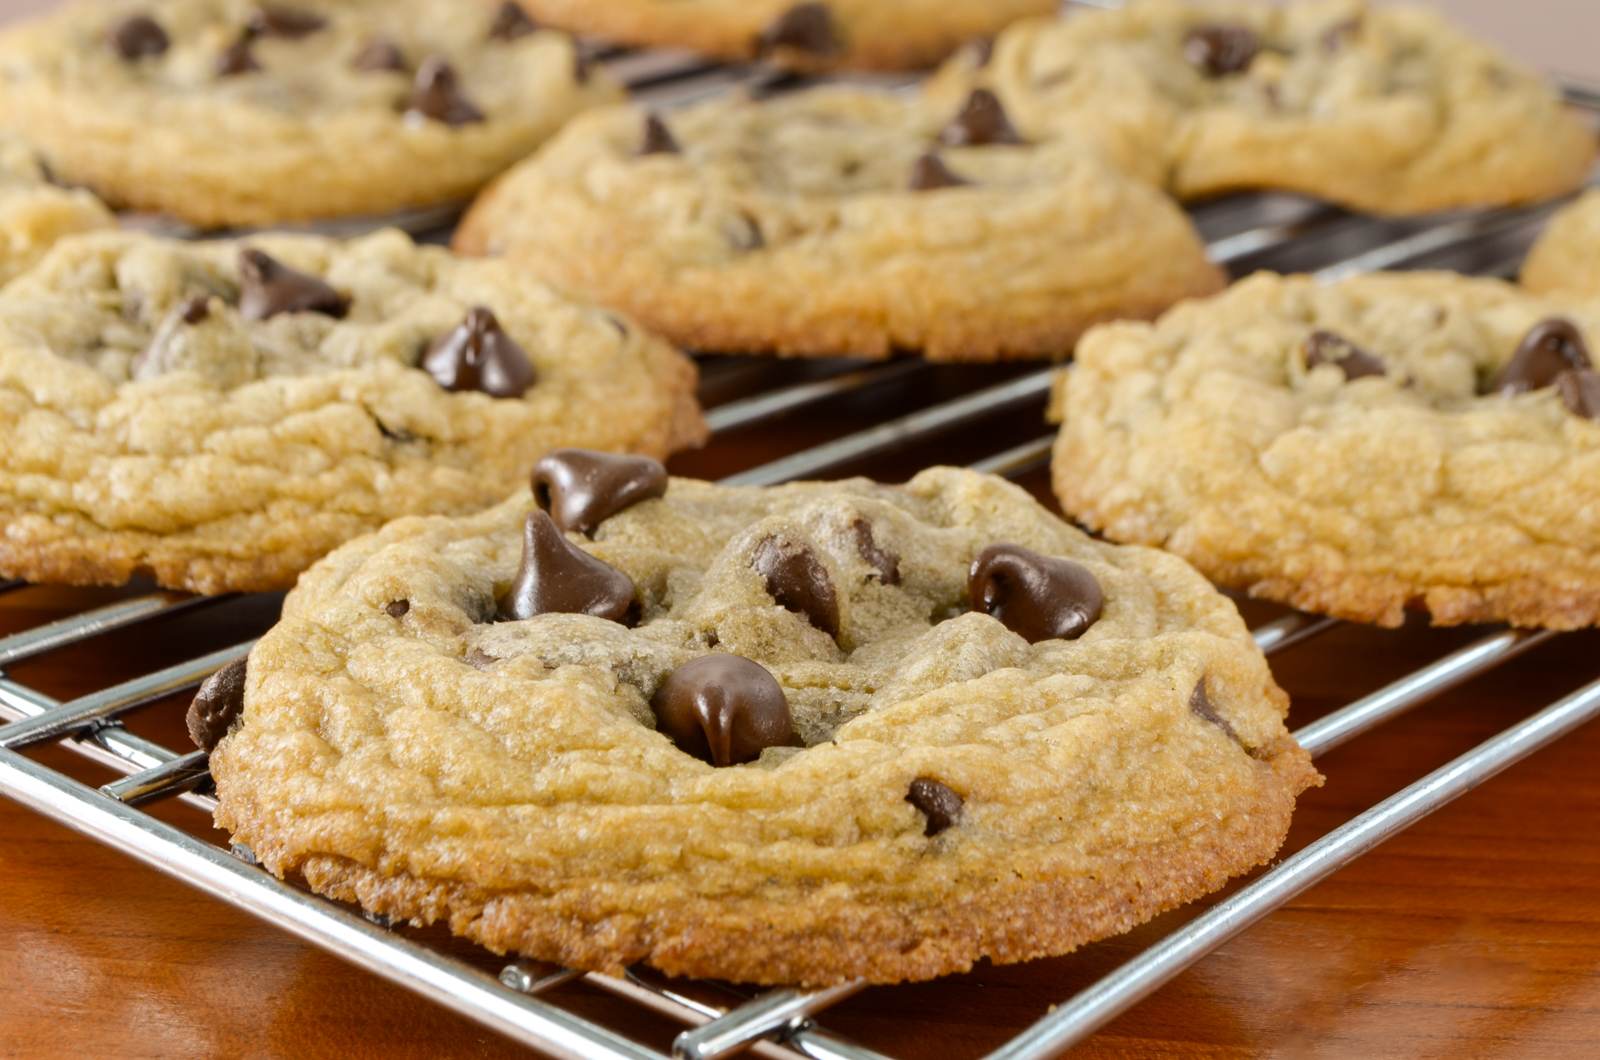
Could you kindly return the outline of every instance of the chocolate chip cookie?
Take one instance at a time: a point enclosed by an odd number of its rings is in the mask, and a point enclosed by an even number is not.
[[[523,6],[543,23],[628,44],[683,48],[728,61],[763,59],[787,67],[813,71],[840,68],[913,69],[934,64],[964,42],[993,35],[1018,18],[1056,11],[1059,0],[710,0],[523,0]]]
[[[1522,285],[1536,292],[1566,291],[1600,296],[1600,192],[1590,191],[1555,215],[1529,255],[1521,273]]]
[[[1517,203],[1551,197],[1579,186],[1595,156],[1594,134],[1543,80],[1424,8],[1370,8],[1358,0],[1315,0],[1283,5],[1148,0],[1117,10],[1027,21],[1003,33],[991,48],[973,49],[951,60],[930,91],[947,103],[983,86],[995,91],[1025,137],[1065,136],[1095,143],[1121,166],[1190,199],[1241,189],[1287,189],[1380,214],[1410,214],[1463,206]]]
[[[1115,540],[1162,546],[1188,559],[1216,582],[1310,610],[1394,627],[1409,609],[1425,609],[1437,625],[1495,621],[1563,630],[1596,624],[1600,614],[1600,382],[1592,352],[1600,338],[1600,298],[1533,296],[1501,281],[1435,273],[1372,275],[1323,286],[1308,277],[1256,276],[1216,298],[1179,307],[1153,325],[1117,324],[1090,333],[1058,387],[1055,408],[1065,421],[1055,453],[1054,482],[1066,511]]]
[[[568,301],[495,262],[465,262],[392,231],[345,243],[310,237],[272,236],[241,242],[191,243],[123,233],[74,237],[0,293],[0,573],[33,581],[115,585],[146,571],[162,585],[205,593],[281,588],[325,552],[402,514],[472,512],[499,502],[549,447],[568,443],[662,454],[702,438],[692,363],[620,317]]]
[[[1209,891],[1274,854],[1300,791],[1319,778],[1282,724],[1286,701],[1231,603],[1177,557],[1094,542],[1000,479],[949,468],[926,470],[902,488],[856,480],[746,490],[666,477],[657,464],[566,450],[540,462],[536,488],[474,517],[404,519],[339,550],[308,572],[248,661],[240,697],[222,677],[190,714],[218,784],[217,820],[276,874],[300,873],[316,890],[399,920],[438,922],[493,949],[609,972],[643,961],[670,973],[767,983],[895,982],[1065,952]]]
[[[14,137],[0,134],[0,286],[36,263],[52,245],[67,235],[115,226],[115,219],[108,209],[90,193],[53,184],[34,150]]]
[[[116,205],[164,213],[202,227],[250,225],[386,212],[461,201],[540,143],[580,109],[621,96],[602,71],[588,69],[565,34],[537,31],[514,5],[476,0],[342,0],[338,3],[282,4],[232,0],[115,0],[77,4],[0,34],[0,123],[33,141],[62,179],[88,186]]]
[[[914,349],[937,361],[1063,356],[1086,326],[1112,317],[1150,315],[1188,295],[1215,291],[1222,281],[1187,218],[1163,194],[1112,171],[1089,152],[1063,142],[1030,143],[1021,138],[994,96],[982,90],[948,111],[890,93],[829,87],[763,101],[718,100],[662,115],[614,107],[583,116],[543,151],[497,182],[476,203],[457,234],[456,249],[470,254],[507,254],[560,288],[621,308],[684,346],[733,352],[880,357]]]

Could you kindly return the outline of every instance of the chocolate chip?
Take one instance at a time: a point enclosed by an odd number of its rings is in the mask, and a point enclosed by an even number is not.
[[[955,118],[942,131],[939,138],[942,143],[951,146],[1014,145],[1024,142],[1009,120],[998,97],[989,89],[979,88],[972,92]]]
[[[488,32],[488,39],[509,42],[536,32],[538,27],[521,6],[512,0],[506,0],[497,10],[490,24]]]
[[[1184,35],[1183,52],[1188,62],[1201,69],[1212,78],[1240,73],[1247,70],[1261,49],[1261,42],[1255,32],[1245,26],[1226,24],[1209,24],[1196,27]]]
[[[405,72],[408,68],[403,52],[397,44],[385,37],[372,37],[367,40],[351,60],[351,67],[356,70],[366,72],[380,72],[384,71]]]
[[[989,614],[1032,643],[1052,639],[1073,640],[1083,635],[1100,617],[1105,599],[1099,583],[1087,569],[1069,560],[1046,556],[1014,544],[996,544],[985,549],[972,564],[968,587],[971,609]]]
[[[918,158],[914,164],[909,182],[909,189],[916,191],[934,190],[969,185],[970,182],[952,172],[937,154],[927,153]]]
[[[247,24],[248,30],[257,35],[299,39],[319,31],[327,26],[327,19],[313,11],[281,5],[262,5],[253,12]]]
[[[188,298],[180,304],[177,310],[178,318],[185,324],[194,325],[202,322],[210,316],[210,296],[201,294],[192,296]]]
[[[1600,372],[1586,368],[1564,372],[1558,376],[1555,384],[1563,402],[1569,411],[1583,418],[1593,420],[1600,419]]]
[[[228,77],[258,71],[263,69],[253,53],[253,37],[247,34],[240,36],[219,55],[215,65],[215,72],[218,77]]]
[[[388,615],[394,618],[399,619],[408,614],[411,608],[411,602],[407,599],[399,599],[386,604],[384,609]]]
[[[867,520],[859,518],[852,523],[851,528],[858,552],[862,557],[877,573],[882,584],[891,586],[900,584],[899,556],[894,552],[882,549],[876,543],[871,525]]]
[[[1232,741],[1243,746],[1235,730],[1225,717],[1220,714],[1209,699],[1204,678],[1202,678],[1193,689],[1188,705],[1191,712],[1207,722],[1217,727]]]
[[[912,781],[905,799],[926,816],[925,836],[934,837],[959,822],[963,808],[963,799],[951,788],[939,781],[923,776]]]
[[[128,16],[112,26],[108,34],[109,43],[122,59],[132,61],[160,55],[166,52],[170,46],[170,38],[161,25],[148,15],[138,14]]]
[[[186,714],[187,729],[196,746],[207,753],[212,752],[243,712],[247,661],[240,659],[213,674],[201,684]]]
[[[808,2],[792,6],[766,27],[759,36],[757,44],[758,53],[765,54],[780,48],[790,49],[820,56],[836,55],[842,50],[842,42],[831,11],[826,3]]]
[[[415,113],[425,118],[456,126],[480,122],[485,119],[485,114],[463,94],[456,71],[450,64],[441,58],[434,56],[426,59],[417,71],[406,109],[408,113]]]
[[[1316,330],[1306,339],[1303,350],[1306,369],[1310,370],[1324,364],[1332,364],[1342,371],[1347,381],[1369,376],[1382,376],[1386,374],[1386,367],[1383,361],[1337,333],[1325,330]]]
[[[804,615],[814,627],[836,637],[839,631],[839,606],[836,592],[826,569],[818,557],[807,547],[785,543],[774,537],[767,537],[758,544],[752,556],[752,565],[755,571],[764,578],[766,590],[779,605],[792,612]]]
[[[661,117],[653,112],[645,114],[642,141],[638,154],[642,156],[657,154],[682,154],[681,147],[669,128]]]
[[[643,501],[664,496],[668,487],[668,475],[662,463],[648,457],[613,454],[581,449],[568,448],[551,452],[537,462],[532,473],[532,488],[538,505],[550,513],[557,526],[564,531],[575,531],[590,535],[608,518]]]
[[[257,249],[245,248],[240,251],[239,266],[241,279],[240,312],[246,320],[261,321],[285,312],[313,312],[341,319],[348,313],[350,299],[318,278],[291,268]]]
[[[494,313],[484,306],[471,308],[460,324],[434,341],[422,358],[421,365],[443,389],[450,391],[479,391],[497,398],[521,397],[537,381],[537,374],[527,354],[502,328]]]
[[[569,542],[546,512],[536,510],[529,515],[525,525],[522,562],[508,593],[499,606],[502,620],[522,620],[549,613],[584,614],[631,626],[638,620],[639,608],[634,584],[628,576]]]
[[[781,686],[765,668],[749,660],[735,655],[716,653],[697,658],[671,672],[650,701],[660,731],[669,737],[680,750],[721,768],[755,760],[765,748],[798,744],[787,699]]]
[[[1591,368],[1592,363],[1584,338],[1575,325],[1565,319],[1553,318],[1539,323],[1528,332],[1509,361],[1492,382],[1491,391],[1506,395],[1512,395],[1551,386],[1562,372]]]

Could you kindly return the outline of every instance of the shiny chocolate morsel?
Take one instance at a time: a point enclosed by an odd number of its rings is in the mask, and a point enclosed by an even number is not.
[[[1254,31],[1245,26],[1226,24],[1211,24],[1195,27],[1184,36],[1183,53],[1188,62],[1213,78],[1240,73],[1248,69],[1261,49],[1261,41]]]
[[[505,0],[496,11],[491,21],[487,35],[489,39],[509,42],[531,34],[537,31],[538,27],[534,21],[515,0]]]
[[[1513,395],[1554,385],[1558,377],[1564,372],[1593,368],[1592,361],[1582,334],[1575,325],[1565,319],[1551,318],[1537,324],[1523,338],[1510,360],[1491,383],[1491,391],[1505,395]]]
[[[247,24],[248,31],[255,35],[299,39],[320,31],[327,26],[327,19],[314,11],[285,5],[263,4],[253,12]]]
[[[408,66],[403,51],[396,43],[387,38],[376,36],[368,39],[351,59],[351,67],[356,70],[366,72],[407,72]]]
[[[1081,636],[1101,617],[1105,596],[1097,580],[1086,568],[1069,560],[1047,556],[1014,544],[995,544],[983,550],[971,566],[968,589],[972,610],[989,614],[1031,643],[1053,639],[1073,640]]]
[[[241,279],[239,309],[245,320],[261,321],[285,312],[313,312],[341,319],[348,313],[350,299],[319,278],[289,267],[261,251],[253,248],[243,248],[239,255],[239,270]]]
[[[865,518],[858,518],[851,525],[851,531],[859,554],[874,570],[882,584],[891,586],[900,584],[899,556],[893,552],[882,548],[877,544],[871,524]]]
[[[548,512],[561,530],[579,532],[589,536],[608,518],[643,501],[663,496],[669,487],[666,468],[659,461],[643,456],[621,455],[568,447],[548,453],[536,463],[532,475],[533,494],[540,508]]]
[[[631,626],[638,620],[639,608],[635,586],[627,575],[568,541],[546,512],[532,511],[525,524],[522,562],[507,594],[498,607],[501,619],[515,622],[550,613],[584,614]]]
[[[792,612],[804,615],[813,626],[834,637],[838,635],[840,626],[839,605],[836,592],[825,566],[811,549],[782,541],[775,537],[767,537],[758,544],[752,556],[752,567],[763,577],[767,591],[779,605]]]
[[[832,56],[842,51],[842,40],[831,11],[826,3],[816,2],[798,3],[788,9],[766,27],[758,37],[757,45],[758,53],[765,54],[780,48],[790,49],[818,56]]]
[[[642,138],[638,154],[642,156],[657,154],[682,154],[681,147],[664,120],[657,113],[649,112],[644,117]]]
[[[186,725],[192,740],[199,749],[209,753],[214,749],[243,712],[247,662],[242,658],[214,673],[201,684],[186,713]]]
[[[929,153],[919,157],[913,165],[908,187],[914,191],[936,190],[969,185],[971,182],[954,173],[937,154]]]
[[[1370,376],[1383,376],[1388,372],[1383,361],[1346,338],[1334,332],[1316,329],[1306,340],[1303,350],[1306,368],[1310,370],[1324,364],[1332,364],[1342,371],[1347,381]]]
[[[795,746],[798,742],[785,692],[772,675],[761,665],[739,656],[720,653],[699,657],[671,672],[650,701],[660,731],[686,753],[720,767],[752,762],[768,747]]]
[[[163,27],[152,17],[142,14],[134,14],[126,17],[111,26],[108,32],[108,41],[118,56],[125,60],[132,61],[161,55],[170,48],[170,39]]]
[[[454,67],[440,57],[432,56],[423,61],[417,71],[406,107],[407,112],[454,127],[485,121],[485,115],[464,93]]]
[[[1564,372],[1557,377],[1555,384],[1565,407],[1574,414],[1589,420],[1600,419],[1600,373],[1591,368]]]
[[[397,599],[386,604],[384,609],[387,614],[394,618],[398,619],[402,618],[409,613],[411,606],[409,599]]]
[[[991,90],[980,88],[972,92],[957,115],[940,133],[940,143],[950,146],[1016,145],[1024,142],[1007,115],[998,97]]]
[[[951,788],[939,781],[924,776],[912,780],[905,800],[926,816],[925,837],[933,837],[958,823],[965,801]]]
[[[494,313],[485,306],[471,308],[460,324],[434,341],[422,358],[421,367],[431,375],[441,388],[453,392],[478,391],[497,398],[519,398],[537,381],[537,374],[527,354],[502,328]]]

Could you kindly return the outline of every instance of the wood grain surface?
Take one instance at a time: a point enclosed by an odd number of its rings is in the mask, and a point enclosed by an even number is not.
[[[1079,1049],[1087,1057],[1169,1056],[1576,1057],[1600,1055],[1600,726],[1592,725],[1492,781],[1344,870],[1230,943]],[[528,1053],[475,1025],[25,810],[0,799],[0,1057],[516,1057]],[[1290,852],[1600,673],[1600,632],[1564,636],[1325,757],[1326,786],[1305,796],[1286,850]],[[906,987],[871,990],[827,1013],[827,1028],[896,1055],[943,1060],[991,1048],[1194,913],[1192,908],[1070,957]],[[256,634],[277,602],[258,597],[228,602],[24,663],[11,676],[66,698]],[[1294,697],[1292,724],[1300,726],[1472,639],[1476,631],[1340,629],[1276,657],[1273,666]],[[951,370],[918,387],[871,392],[795,421],[734,436],[674,463],[680,473],[714,476],[754,465],[838,432],[999,378],[978,370]],[[1461,0],[1450,4],[1537,61],[1579,73],[1600,74],[1591,43],[1600,36],[1600,5],[1585,0]],[[867,470],[892,478],[926,462],[964,461],[1038,432],[1035,407]],[[559,988],[550,999],[665,1051],[679,1027],[583,984]],[[31,588],[0,595],[0,636],[115,598],[119,593]],[[133,714],[132,729],[182,748],[179,701]],[[109,776],[57,748],[34,757],[99,784]],[[163,819],[216,839],[203,815],[176,804],[155,810]],[[497,960],[431,933],[427,938],[492,970]],[[37,0],[0,0],[0,17],[48,5]]]

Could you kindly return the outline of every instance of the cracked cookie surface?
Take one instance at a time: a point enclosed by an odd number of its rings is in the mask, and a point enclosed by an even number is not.
[[[522,0],[523,6],[543,22],[625,44],[682,48],[733,62],[761,58],[789,67],[807,70],[847,68],[882,69],[916,69],[936,63],[965,41],[992,35],[1019,18],[1056,11],[1058,0],[828,0],[819,3],[790,0]]]
[[[1355,0],[1319,0],[1282,6],[1144,0],[1121,10],[1026,21],[1001,34],[991,50],[958,54],[933,83],[932,94],[947,103],[981,85],[996,91],[1026,137],[1062,136],[1095,144],[1123,168],[1189,199],[1249,188],[1293,191],[1380,214],[1411,214],[1464,206],[1510,204],[1552,197],[1581,185],[1595,156],[1594,134],[1545,81],[1425,8],[1371,8]]]
[[[34,264],[60,239],[78,233],[115,227],[115,217],[93,194],[79,189],[67,189],[53,184],[34,150],[18,139],[0,133],[0,287]]]
[[[663,454],[702,438],[692,364],[664,343],[607,313],[569,301],[493,262],[465,262],[387,231],[346,244],[314,237],[265,236],[241,242],[193,243],[120,233],[75,237],[0,293],[0,571],[33,581],[115,585],[147,570],[163,585],[203,592],[281,588],[326,551],[401,514],[471,512],[502,500],[544,451],[562,443]],[[478,364],[477,353],[457,353],[457,345],[524,366],[521,397],[494,398],[440,361]],[[466,321],[490,308],[498,328],[474,347]],[[271,283],[245,283],[241,270],[246,257]],[[491,389],[497,377],[485,369],[482,389]],[[434,370],[459,389],[444,390]]]
[[[942,467],[895,488],[858,480],[745,490],[683,480],[557,542],[527,492],[475,517],[404,519],[337,551],[306,574],[249,660],[242,717],[212,755],[220,823],[276,873],[301,873],[317,890],[391,917],[440,922],[492,949],[610,971],[643,961],[670,973],[762,982],[903,981],[1067,951],[1213,889],[1277,850],[1298,793],[1318,777],[1282,725],[1286,702],[1233,605],[1175,556],[1094,542],[1003,480]],[[539,613],[512,622],[493,619],[525,604],[527,572],[548,576],[597,564],[631,581],[639,609],[621,623],[587,614]],[[733,706],[734,765],[716,766],[680,731],[687,710]],[[750,742],[757,707],[766,721],[786,697],[793,731]],[[1063,593],[1084,605],[1065,627],[1048,626]],[[1055,584],[1058,592],[1028,599],[1022,585]]]
[[[1521,274],[1521,283],[1530,290],[1544,293],[1563,291],[1575,294],[1600,295],[1600,192],[1590,191],[1555,215],[1530,252]]]
[[[0,34],[0,123],[33,141],[62,179],[92,188],[115,205],[165,213],[204,228],[385,213],[462,201],[553,133],[575,112],[621,96],[602,70],[588,71],[565,34],[499,27],[498,5],[480,0],[346,0],[260,5],[244,0],[116,0],[110,3],[79,3]]]
[[[1322,286],[1308,277],[1255,276],[1215,298],[1179,307],[1152,325],[1113,324],[1086,337],[1057,387],[1055,413],[1064,422],[1053,464],[1054,485],[1067,513],[1116,540],[1161,546],[1187,558],[1216,582],[1313,611],[1393,626],[1419,606],[1438,624],[1498,621],[1563,629],[1593,625],[1600,617],[1600,387],[1589,351],[1600,338],[1600,299],[1530,295],[1505,282],[1440,273],[1375,274]]]
[[[1106,318],[1152,315],[1185,296],[1216,290],[1222,281],[1188,219],[1166,197],[1111,170],[1086,151],[1061,143],[1018,143],[1004,116],[980,98],[950,112],[887,93],[834,87],[759,102],[719,100],[658,116],[616,107],[583,116],[538,154],[492,185],[470,211],[455,239],[458,251],[511,256],[561,289],[617,306],[683,346],[731,352],[881,357],[916,349],[935,361],[1065,356],[1081,330]]]

